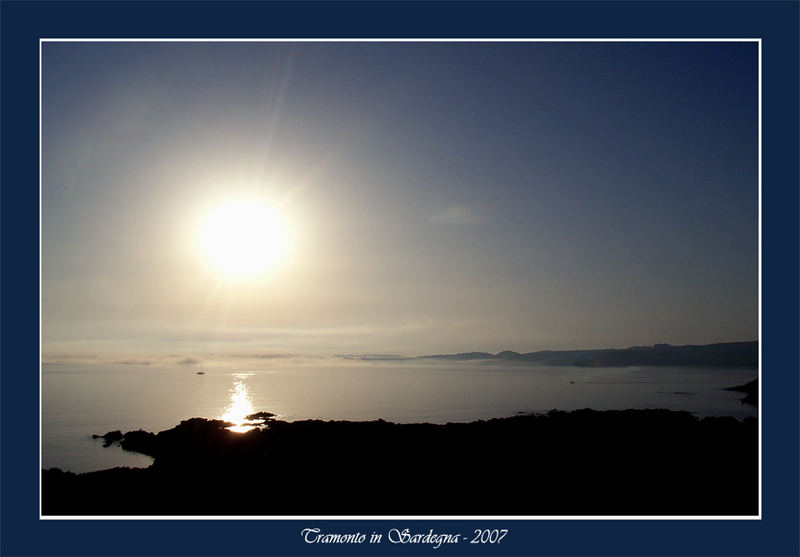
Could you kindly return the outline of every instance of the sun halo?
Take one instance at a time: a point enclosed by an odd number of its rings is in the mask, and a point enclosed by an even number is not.
[[[258,199],[236,199],[216,205],[207,212],[201,222],[198,238],[198,245],[202,258],[222,276],[228,279],[253,279],[275,270],[284,262],[288,252],[289,240],[286,223],[276,209]]]

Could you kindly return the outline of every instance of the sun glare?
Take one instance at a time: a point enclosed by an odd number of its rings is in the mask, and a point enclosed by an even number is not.
[[[243,433],[255,428],[261,422],[248,420],[247,416],[254,413],[254,409],[250,397],[250,392],[246,384],[246,379],[249,374],[235,374],[233,387],[230,390],[230,404],[220,418],[223,420],[234,424],[227,429],[239,433]]]
[[[254,278],[277,268],[285,258],[288,247],[288,237],[285,223],[274,209],[259,200],[236,200],[214,207],[206,216],[201,226],[199,243],[202,254],[206,261],[220,273],[229,278]]]

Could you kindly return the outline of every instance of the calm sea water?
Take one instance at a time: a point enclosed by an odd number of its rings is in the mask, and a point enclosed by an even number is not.
[[[744,394],[724,390],[728,387],[743,384],[757,377],[757,371],[738,369],[542,367],[477,363],[360,363],[332,365],[277,366],[273,368],[250,371],[209,370],[202,376],[193,371],[145,366],[85,366],[45,365],[42,374],[42,466],[82,472],[121,466],[148,466],[152,459],[114,447],[105,448],[90,436],[113,430],[143,429],[156,432],[168,429],[191,417],[222,418],[241,424],[245,415],[258,411],[269,411],[288,421],[311,418],[358,420],[384,419],[388,421],[445,423],[510,416],[522,411],[542,413],[550,410],[660,408],[688,411],[700,416],[712,415],[742,417],[758,415],[755,407],[741,403]]]

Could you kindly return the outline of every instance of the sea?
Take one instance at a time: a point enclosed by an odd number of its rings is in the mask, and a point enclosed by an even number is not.
[[[123,450],[117,445],[103,448],[103,440],[91,437],[115,430],[128,431],[141,429],[153,432],[166,430],[191,417],[220,418],[233,423],[235,431],[244,431],[253,426],[244,417],[258,411],[272,412],[281,420],[384,420],[401,423],[431,423],[466,422],[531,413],[588,408],[599,410],[660,408],[686,411],[699,416],[730,416],[740,419],[759,414],[756,406],[742,403],[743,393],[725,390],[758,378],[757,369],[664,367],[553,367],[499,362],[409,361],[319,361],[300,364],[273,362],[258,369],[209,368],[199,375],[195,369],[133,365],[43,364],[41,376],[41,465],[79,473],[121,466],[148,467],[152,458]]]

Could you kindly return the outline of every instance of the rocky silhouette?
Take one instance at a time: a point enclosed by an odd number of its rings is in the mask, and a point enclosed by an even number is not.
[[[750,404],[758,406],[758,381],[757,379],[742,385],[729,388],[726,390],[746,393],[746,396],[742,399],[742,403]]]
[[[104,438],[103,446],[106,447],[112,446],[111,445],[116,442],[120,442],[123,438],[123,434],[120,430],[116,430],[107,433],[103,435],[92,435],[93,438],[97,439]]]
[[[231,432],[226,422],[193,418],[163,432],[130,431],[118,439],[122,448],[152,456],[155,462],[147,469],[118,468],[79,475],[51,468],[42,474],[42,507],[44,515],[476,515],[752,515],[758,513],[758,432],[757,419],[697,418],[689,413],[659,410],[594,411],[589,409],[443,425],[309,420],[286,423],[262,413],[263,426],[245,433]],[[117,440],[117,431],[101,437]]]

